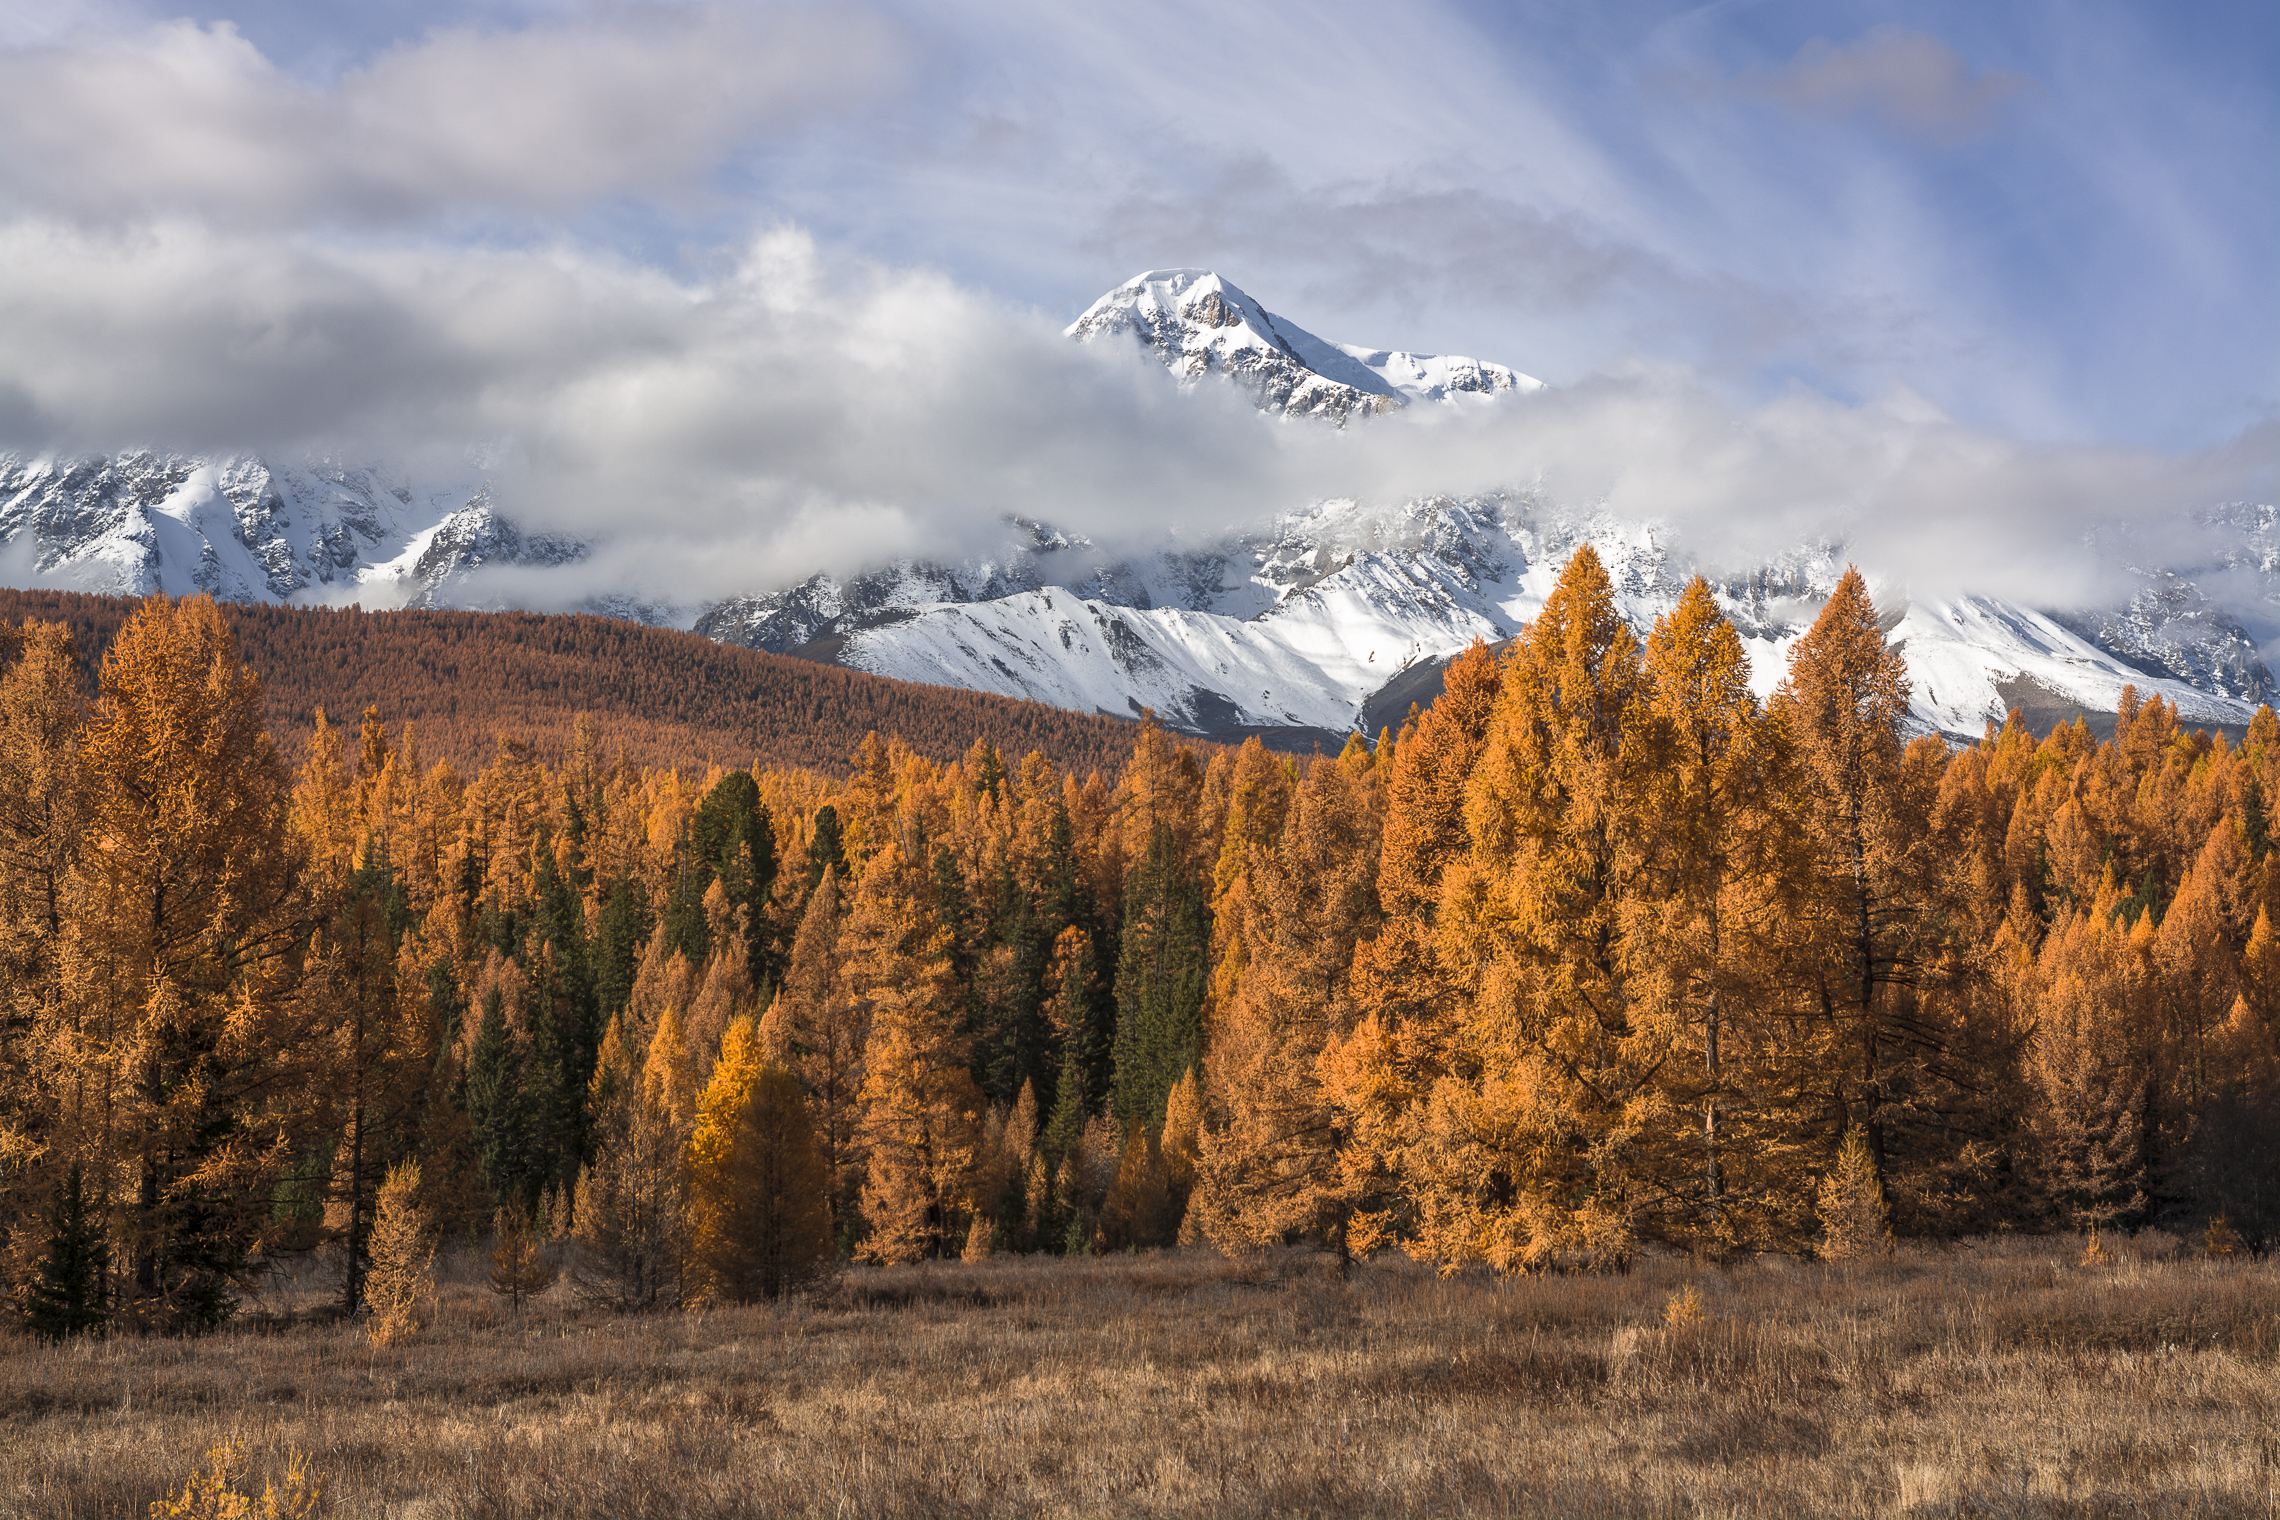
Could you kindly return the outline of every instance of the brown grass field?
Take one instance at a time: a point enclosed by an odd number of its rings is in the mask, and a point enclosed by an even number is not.
[[[517,1321],[483,1289],[479,1257],[452,1257],[418,1338],[377,1349],[354,1327],[291,1320],[319,1288],[274,1287],[238,1327],[203,1340],[0,1341],[0,1517],[142,1516],[217,1438],[245,1441],[255,1492],[298,1445],[326,1481],[325,1515],[365,1517],[680,1516],[2280,1516],[2280,1267],[2269,1261],[2202,1261],[2143,1238],[2084,1268],[2079,1240],[2013,1240],[1903,1248],[1889,1260],[1848,1268],[1772,1260],[1724,1268],[1653,1256],[1622,1277],[1438,1278],[1402,1261],[1362,1265],[1344,1282],[1326,1258],[1290,1251],[1243,1262],[1197,1252],[1075,1261],[1023,1259],[851,1272],[833,1292],[788,1306],[618,1319],[546,1300]],[[1702,1318],[1666,1329],[1666,1306],[1694,1286]]]

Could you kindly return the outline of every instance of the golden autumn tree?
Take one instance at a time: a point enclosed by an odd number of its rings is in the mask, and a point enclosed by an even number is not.
[[[1725,1247],[1769,1240],[1770,1216],[1796,1212],[1801,1200],[1785,1196],[1783,1183],[1801,1169],[1789,1152],[1792,1117],[1764,1068],[1787,1032],[1771,1016],[1780,946],[1795,908],[1793,885],[1800,865],[1792,786],[1781,732],[1761,711],[1749,685],[1749,656],[1699,575],[1651,630],[1642,664],[1642,697],[1627,724],[1625,743],[1634,753],[1621,772],[1621,857],[1626,886],[1615,921],[1636,1025],[1670,1031],[1678,1058],[1664,1065],[1654,1081],[1664,1103],[1634,1100],[1640,1121],[1634,1170],[1664,1233]]]
[[[969,1204],[971,1175],[978,1161],[985,1103],[968,1070],[969,1044],[959,1035],[949,936],[927,906],[925,867],[892,843],[872,857],[858,885],[843,937],[842,991],[868,1010],[859,1138],[868,1162],[860,1203],[868,1232],[860,1253],[873,1261],[898,1262],[954,1252],[963,1241],[959,1217]]]
[[[1101,1203],[1099,1226],[1103,1245],[1110,1251],[1147,1249],[1175,1244],[1181,1220],[1158,1136],[1145,1124],[1130,1125],[1115,1176]]]
[[[1485,1259],[1503,1271],[1558,1260],[1608,1262],[1628,1256],[1636,1206],[1628,1152],[1652,1076],[1671,1055],[1676,1033],[1667,1012],[1640,1004],[1621,942],[1623,904],[1638,862],[1628,831],[1625,731],[1643,682],[1639,644],[1616,612],[1611,584],[1594,551],[1578,548],[1506,669],[1492,725],[1467,789],[1468,852],[1445,870],[1437,927],[1443,964],[1477,969],[1460,1038],[1462,1077],[1437,1084],[1411,1164],[1419,1250],[1448,1263]]]
[[[628,1311],[673,1306],[681,1302],[688,1285],[689,1239],[684,1159],[697,1116],[688,1052],[677,1011],[667,1008],[643,1050],[623,1015],[611,1021],[589,1089],[593,1154],[578,1176],[572,1208],[578,1252],[571,1279],[582,1300]]]
[[[95,1120],[100,1083],[79,1057],[72,1023],[59,998],[59,960],[74,862],[83,842],[78,747],[85,714],[70,636],[61,625],[40,623],[17,630],[0,627],[0,1180],[0,1251],[35,1243],[17,1233],[36,1230],[52,1194],[79,1165],[78,1211],[86,1214],[87,1172],[95,1174],[99,1213],[107,1159],[81,1154]]]
[[[1152,716],[1144,722],[1117,791],[1121,862],[1136,862],[1145,857],[1158,830],[1168,831],[1170,857],[1183,871],[1198,872],[1209,864],[1200,857],[1204,842],[1199,829],[1203,773],[1191,749],[1175,744]]]
[[[87,843],[73,872],[62,976],[81,1056],[102,1073],[103,1128],[111,1151],[129,1293],[145,1310],[181,1323],[210,1324],[230,1310],[230,1286],[268,1217],[268,1185],[287,1158],[308,1094],[275,1074],[295,1052],[285,994],[301,853],[288,828],[288,781],[263,725],[259,679],[239,661],[231,629],[210,600],[151,597],[121,632],[102,665],[99,700],[83,746]]]
[[[310,1074],[337,1136],[324,1189],[326,1227],[342,1250],[342,1305],[345,1313],[360,1309],[378,1187],[392,1164],[408,1157],[419,1138],[416,1125],[436,1053],[424,989],[400,981],[400,929],[394,918],[400,909],[384,870],[355,871],[337,910],[312,940],[298,997],[307,1031]]]
[[[1241,978],[1246,939],[1242,931],[1247,905],[1246,889],[1252,862],[1274,849],[1281,839],[1295,787],[1291,766],[1254,736],[1247,738],[1229,769],[1228,790],[1220,847],[1213,870],[1210,902],[1212,917],[1212,969],[1207,1008],[1223,1007],[1232,997]]]
[[[710,1079],[698,1101],[698,1117],[687,1155],[692,1264],[704,1292],[731,1301],[755,1301],[781,1297],[816,1280],[833,1257],[827,1207],[829,1176],[815,1142],[798,1078],[765,1060],[753,1021],[740,1018],[729,1026]]]
[[[1026,1186],[1031,1169],[1038,1164],[1037,1144],[1041,1129],[1041,1115],[1033,1084],[1025,1080],[1010,1109],[993,1108],[986,1121],[981,1162],[977,1170],[974,1191],[975,1225],[981,1242],[993,1250],[1006,1246],[1018,1246],[1029,1241],[1031,1222],[1027,1205]],[[970,1233],[969,1245],[977,1238]]]
[[[400,952],[411,925],[411,906],[387,858],[385,817],[375,826],[372,794],[385,767],[386,745],[376,714],[367,713],[356,770],[350,771],[340,739],[319,710],[309,755],[295,784],[291,807],[294,833],[304,851],[309,913],[320,921],[305,953],[298,994],[307,1073],[332,1140],[328,1162],[314,1189],[322,1197],[324,1234],[340,1249],[342,1310],[351,1315],[362,1309],[377,1189],[391,1164],[411,1156],[419,1139],[418,1118],[435,1058],[436,1032],[423,987],[401,980]]]
[[[1352,984],[1359,1020],[1322,1066],[1331,1099],[1341,1109],[1346,1136],[1341,1163],[1354,1180],[1386,1177],[1394,1187],[1373,1189],[1378,1206],[1362,1208],[1351,1225],[1355,1249],[1366,1250],[1408,1232],[1412,1212],[1405,1177],[1427,1094],[1451,1071],[1452,1044],[1471,978],[1443,967],[1436,942],[1443,871],[1469,847],[1463,810],[1467,785],[1495,711],[1502,669],[1486,645],[1476,640],[1445,672],[1443,692],[1405,727],[1390,756],[1379,754],[1385,797],[1377,889],[1382,920],[1377,933],[1356,945]]]
[[[2228,818],[2212,828],[2159,920],[2154,949],[2159,971],[2160,1067],[2168,1088],[2161,1106],[2173,1143],[2182,1143],[2195,1117],[2211,1100],[2219,1074],[2211,1059],[2218,1031],[2227,1023],[2240,989],[2240,942],[2231,922],[2241,915],[2245,851],[2236,825]]]
[[[1238,1247],[1261,1245],[1295,1231],[1319,1234],[1345,1256],[1353,1213],[1373,1201],[1341,1164],[1347,1131],[1320,1069],[1326,1053],[1356,1021],[1351,974],[1355,943],[1375,925],[1379,818],[1372,793],[1377,781],[1365,764],[1316,758],[1297,788],[1280,838],[1272,850],[1253,850],[1246,865],[1245,969],[1230,1001],[1217,1011],[1203,1075],[1217,1122],[1201,1135],[1196,1184],[1202,1227],[1221,1244]],[[1127,1156],[1127,1162],[1163,1172],[1154,1148]]]
[[[1875,608],[1858,571],[1849,568],[1806,636],[1794,647],[1788,674],[1771,704],[1798,764],[1807,834],[1806,883],[1802,903],[1798,993],[1825,1048],[1819,1080],[1833,1121],[1829,1145],[1858,1123],[1887,1196],[1903,1174],[1892,1142],[1937,1095],[1932,1063],[1942,1047],[1942,1031],[1921,1005],[1917,990],[1939,921],[1930,911],[1941,848],[1933,835],[1931,813],[1947,751],[1935,738],[1903,749],[1902,728],[1911,693],[1904,659],[1886,645]],[[1937,1134],[1922,1138],[1921,1149],[1937,1151]]]
[[[418,1161],[402,1161],[390,1167],[376,1193],[366,1281],[371,1316],[367,1332],[376,1344],[387,1345],[407,1338],[415,1331],[418,1304],[433,1291],[432,1267],[436,1246],[431,1220],[420,1201],[421,1179]]]
[[[2152,1049],[2145,1020],[2143,979],[2132,975],[2129,928],[2113,921],[2118,892],[2109,875],[2102,899],[2064,915],[2050,928],[2037,967],[2034,1021],[2026,1062],[2033,1103],[2026,1120],[2033,1140],[2025,1155],[2046,1206],[2066,1225],[2087,1229],[2135,1222],[2146,1205],[2148,1145],[2145,1122]]]
[[[862,1155],[862,1096],[871,1006],[840,974],[843,924],[841,881],[836,867],[826,866],[810,897],[796,933],[784,980],[760,1028],[764,1046],[781,1049],[783,1062],[799,1077],[807,1095],[817,1147],[831,1180],[826,1199],[834,1241],[846,1240],[860,1183]]]
[[[71,863],[80,840],[78,742],[86,716],[69,633],[57,624],[33,624],[22,630],[0,629],[0,752],[0,995],[0,1029],[26,1031],[52,983]]]

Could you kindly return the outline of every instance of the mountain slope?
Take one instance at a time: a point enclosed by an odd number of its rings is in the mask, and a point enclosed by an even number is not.
[[[370,705],[392,726],[412,721],[423,756],[469,770],[488,762],[502,741],[524,742],[549,755],[570,752],[580,718],[591,719],[602,760],[624,753],[635,765],[675,767],[704,762],[796,766],[842,774],[866,732],[900,735],[920,753],[948,762],[981,737],[1012,762],[1035,748],[1066,770],[1116,772],[1132,751],[1134,724],[986,694],[902,682],[715,643],[690,634],[587,615],[408,610],[376,613],[243,602],[224,605],[244,659],[262,676],[269,725],[288,757],[298,761],[320,706],[336,725],[354,725]],[[0,589],[0,627],[28,620],[60,621],[72,630],[90,686],[103,653],[136,605],[131,599],[66,592]]]

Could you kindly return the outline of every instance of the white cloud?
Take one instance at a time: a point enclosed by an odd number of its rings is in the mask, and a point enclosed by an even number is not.
[[[366,225],[450,213],[561,212],[609,195],[676,196],[700,188],[726,151],[776,122],[845,105],[894,77],[902,50],[886,26],[857,12],[715,5],[698,8],[652,6],[510,31],[442,30],[383,54],[321,89],[287,75],[228,23],[178,21],[127,34],[86,34],[0,54],[0,204],[99,221],[184,213],[272,225],[325,219]]]

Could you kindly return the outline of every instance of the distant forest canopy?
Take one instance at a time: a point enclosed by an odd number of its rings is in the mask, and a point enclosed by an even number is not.
[[[313,731],[297,775],[278,755],[224,611],[151,597],[111,643],[90,705],[64,628],[31,622],[0,644],[0,1281],[41,1329],[214,1324],[260,1260],[322,1248],[354,1312],[374,1263],[432,1227],[495,1235],[504,1282],[542,1281],[541,1240],[589,1300],[628,1309],[779,1294],[838,1260],[1302,1240],[1503,1271],[1616,1267],[1646,1244],[1725,1258],[1768,1249],[1846,1257],[1906,1235],[2170,1225],[2226,1250],[2280,1237],[2280,869],[2269,800],[2280,795],[2280,721],[2262,709],[2239,748],[2129,694],[2110,742],[2074,723],[2039,739],[2015,719],[1969,747],[1902,735],[1908,680],[1857,574],[1844,577],[1769,703],[1752,696],[1743,645],[1699,579],[1642,643],[1621,620],[1600,561],[1581,548],[1533,624],[1500,657],[1477,645],[1393,742],[1309,758],[1181,745],[1154,724],[1134,727],[1114,778],[971,738],[955,760],[867,734],[846,770],[638,768],[578,728],[558,761],[506,744],[462,772],[386,713]]]
[[[262,678],[269,726],[289,760],[301,757],[320,706],[339,723],[376,705],[393,723],[414,722],[423,753],[467,770],[484,764],[505,738],[557,759],[570,751],[576,720],[587,718],[602,752],[645,766],[761,765],[843,773],[866,732],[892,733],[934,760],[954,759],[978,736],[1011,755],[1038,749],[1064,769],[1115,771],[1133,742],[1132,719],[1071,712],[1009,698],[901,681],[713,642],[697,635],[591,615],[408,610],[385,612],[222,603],[244,659]],[[137,605],[137,599],[60,591],[0,589],[0,627],[40,619],[70,628],[91,690],[104,652]]]

